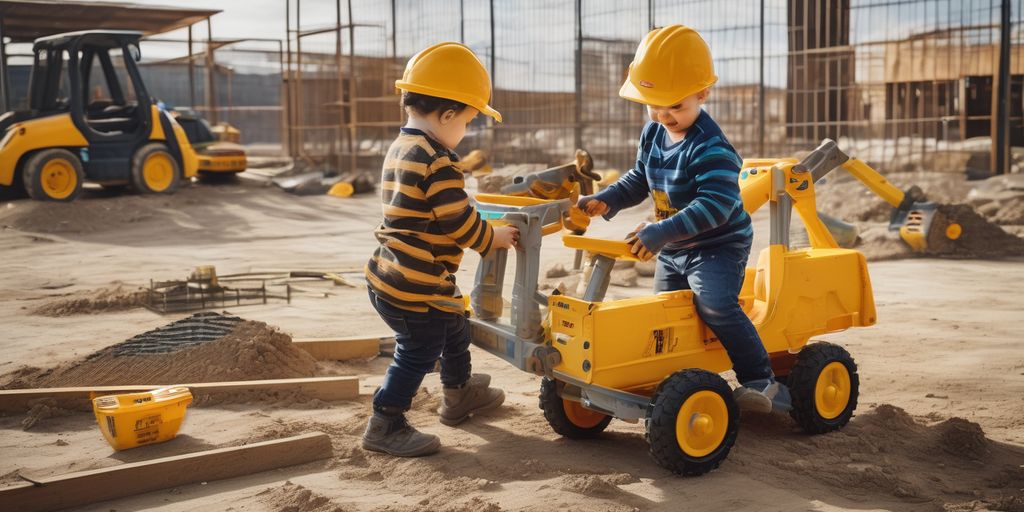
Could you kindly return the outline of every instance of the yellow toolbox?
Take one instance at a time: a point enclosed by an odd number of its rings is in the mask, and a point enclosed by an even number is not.
[[[143,445],[164,442],[175,437],[185,417],[187,407],[194,401],[192,395],[187,387],[171,386],[144,392],[101,396],[93,399],[94,412],[101,431],[106,439],[115,450],[123,450]]]

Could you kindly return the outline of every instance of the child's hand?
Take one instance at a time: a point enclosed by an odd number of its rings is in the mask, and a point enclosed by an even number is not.
[[[593,196],[582,196],[576,205],[589,216],[592,217],[606,214],[609,210],[607,203],[593,198]]]
[[[518,228],[511,226],[498,226],[494,228],[494,236],[492,246],[497,249],[506,249],[514,246],[518,246],[519,234]]]
[[[627,234],[626,241],[630,246],[630,252],[642,261],[648,261],[656,255],[646,248],[638,236],[638,233],[649,223],[641,222],[633,231]]]

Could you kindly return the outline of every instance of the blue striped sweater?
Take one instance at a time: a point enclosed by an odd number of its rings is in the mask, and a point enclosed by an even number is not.
[[[753,232],[750,218],[744,209],[738,184],[738,174],[743,162],[717,124],[706,112],[702,111],[683,140],[666,147],[667,133],[661,124],[649,121],[642,131],[635,167],[610,186],[594,196],[610,207],[604,217],[609,220],[622,209],[637,205],[649,195],[654,199],[657,222],[649,224],[639,234],[639,238],[651,252],[665,251],[669,252],[726,245],[746,245],[751,243]]]

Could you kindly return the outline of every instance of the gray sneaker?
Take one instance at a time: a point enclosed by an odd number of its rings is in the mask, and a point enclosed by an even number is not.
[[[380,452],[400,457],[417,457],[436,453],[440,448],[440,440],[438,436],[419,432],[409,424],[403,414],[391,415],[375,411],[368,423],[362,438],[363,449]]]
[[[734,390],[734,398],[741,410],[760,413],[787,412],[792,409],[791,397],[787,387],[773,379],[761,379],[748,382]]]
[[[443,392],[443,400],[439,410],[441,423],[450,426],[458,425],[470,417],[470,415],[499,407],[504,401],[505,395],[502,390],[489,387],[490,376],[485,374],[474,374],[466,383],[456,388],[444,387]]]

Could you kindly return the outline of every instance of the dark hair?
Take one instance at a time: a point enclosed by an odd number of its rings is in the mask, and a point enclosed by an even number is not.
[[[401,97],[401,106],[412,108],[418,115],[425,116],[437,112],[443,113],[450,110],[460,113],[466,108],[466,104],[458,101],[421,94],[407,91],[403,91]]]

